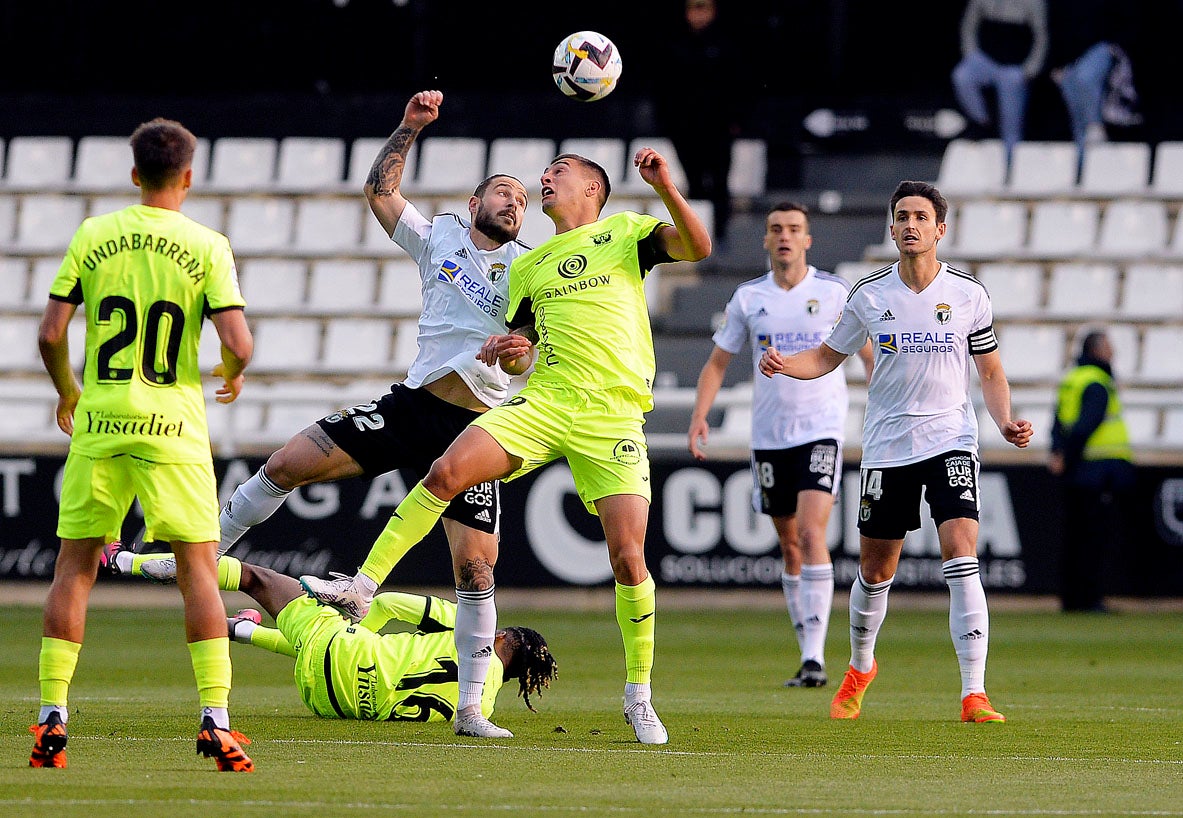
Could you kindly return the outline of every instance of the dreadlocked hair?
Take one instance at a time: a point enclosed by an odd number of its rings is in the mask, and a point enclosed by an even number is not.
[[[536,712],[530,701],[530,694],[541,694],[543,688],[549,688],[551,680],[557,677],[557,664],[543,636],[533,629],[522,627],[506,627],[505,633],[513,649],[513,658],[505,671],[506,678],[517,678],[519,682],[519,693],[530,712]]]

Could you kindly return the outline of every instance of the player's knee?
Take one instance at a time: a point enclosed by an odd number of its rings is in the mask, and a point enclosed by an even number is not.
[[[291,441],[271,455],[264,467],[264,471],[268,479],[282,490],[289,491],[303,484],[305,475],[299,459],[293,449],[293,445]]]
[[[465,482],[464,475],[447,458],[441,457],[434,462],[423,482],[425,488],[438,498],[442,500],[450,500],[473,484]]]

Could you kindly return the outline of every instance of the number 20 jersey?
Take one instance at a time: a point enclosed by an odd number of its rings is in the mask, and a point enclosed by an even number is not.
[[[118,211],[85,220],[74,235],[49,293],[52,299],[86,306],[86,344],[83,391],[75,413],[71,450],[98,458],[124,453],[161,463],[202,463],[211,457],[198,357],[199,342],[203,315],[244,306],[229,242],[226,237],[172,210],[135,204]]]

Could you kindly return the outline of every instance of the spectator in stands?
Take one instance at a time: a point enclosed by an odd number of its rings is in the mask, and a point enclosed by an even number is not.
[[[733,356],[748,348],[754,380],[751,435],[754,507],[772,518],[785,564],[780,581],[801,653],[801,669],[784,684],[791,687],[818,687],[826,684],[824,649],[833,595],[834,575],[825,535],[829,516],[839,489],[842,467],[842,448],[848,404],[845,375],[840,369],[812,381],[757,377],[760,356],[771,344],[786,355],[816,346],[827,337],[841,315],[850,287],[843,279],[809,265],[805,256],[812,243],[806,206],[782,201],[767,214],[764,247],[771,259],[771,270],[763,276],[740,285],[726,306],[725,322],[713,336],[714,347],[701,372],[688,433],[688,448],[697,460],[705,460],[709,431],[707,417]],[[869,378],[873,363],[869,341],[859,353]]]
[[[509,375],[476,359],[485,338],[504,331],[509,263],[528,248],[517,242],[528,198],[520,180],[496,173],[479,184],[468,201],[467,222],[455,213],[426,218],[399,192],[406,158],[420,131],[437,119],[444,95],[435,90],[416,93],[407,104],[402,121],[376,157],[365,186],[366,199],[387,234],[420,264],[424,309],[419,321],[419,352],[404,382],[393,385],[389,393],[371,402],[328,415],[292,438],[254,475],[237,488],[221,513],[222,550],[230,549],[250,528],[271,517],[296,487],[407,468],[425,475],[431,464],[470,422],[508,397]],[[480,713],[481,688],[487,671],[496,620],[490,586],[483,585],[478,571],[474,578],[457,579],[459,634],[472,641],[459,644],[461,692],[453,729],[460,735],[486,737],[503,734]],[[460,495],[443,512],[445,532],[453,546],[480,544],[479,552],[496,555],[500,488],[491,480]]]
[[[891,196],[891,235],[899,251],[899,261],[856,282],[839,321],[828,338],[817,347],[786,357],[771,345],[758,363],[761,374],[813,379],[833,371],[871,339],[875,345],[875,365],[869,388],[864,432],[859,512],[860,564],[849,602],[851,661],[831,704],[832,719],[859,718],[864,694],[878,672],[874,646],[887,613],[888,597],[908,531],[920,528],[920,502],[927,502],[937,527],[943,574],[949,589],[949,630],[961,673],[961,721],[977,723],[1005,722],[986,696],[984,683],[989,635],[989,614],[977,556],[979,494],[978,427],[970,393],[970,360],[975,364],[987,410],[1005,440],[1021,449],[1030,444],[1031,423],[1011,416],[1010,390],[1001,362],[988,293],[975,278],[937,259],[937,245],[946,232],[947,202],[936,188],[923,182],[903,181]]]
[[[557,459],[566,458],[585,509],[600,517],[615,581],[616,617],[625,653],[624,717],[642,744],[665,744],[669,735],[651,703],[657,587],[644,559],[651,489],[643,415],[653,407],[654,350],[643,279],[654,266],[675,260],[698,261],[710,254],[711,240],[704,224],[677,188],[666,158],[648,146],[635,153],[633,164],[670,214],[674,225],[629,210],[599,218],[611,192],[608,175],[598,164],[575,154],[560,154],[544,171],[540,180],[542,207],[557,231],[552,238],[515,260],[510,271],[509,333],[488,338],[480,353],[483,360],[521,374],[535,360],[528,382],[517,395],[472,422],[400,503],[356,575],[329,581],[302,575],[304,587],[320,601],[364,615],[375,590],[402,556],[428,534],[451,499],[484,482],[518,477]],[[457,570],[476,565],[493,597],[493,554],[452,552]]]
[[[728,185],[733,141],[740,133],[739,121],[744,85],[739,76],[738,49],[719,19],[716,0],[686,0],[682,25],[664,33],[660,39],[661,57],[655,64],[661,66],[661,76],[674,79],[665,83],[653,93],[661,132],[671,140],[687,178],[689,200],[710,200],[714,211],[714,232],[716,240],[725,246],[731,211],[731,199]]]
[[[369,614],[354,627],[337,612],[308,598],[297,579],[224,555],[218,559],[218,579],[221,590],[247,593],[276,620],[276,628],[262,627],[259,612],[247,609],[227,621],[230,639],[296,658],[296,684],[307,707],[321,717],[381,721],[401,720],[426,721],[452,720],[458,700],[457,658],[454,636],[457,606],[445,599],[404,593],[383,593],[376,596]],[[542,691],[558,673],[545,638],[529,628],[509,627],[497,630],[480,708],[486,717],[490,717],[502,682],[516,679],[527,707],[533,711],[529,696]],[[109,574],[144,576],[163,583],[175,582],[176,561],[172,554],[133,554],[114,541],[103,550],[103,566]],[[382,627],[392,619],[411,625],[415,630],[381,635]]]
[[[960,32],[962,57],[952,72],[952,81],[959,104],[980,132],[989,126],[991,118],[983,90],[991,86],[996,92],[999,131],[1009,159],[1015,145],[1022,140],[1029,82],[1042,70],[1048,47],[1047,11],[1045,0],[969,0],[962,19]]]
[[[118,536],[129,507],[138,496],[150,537],[172,542],[185,610],[185,630],[202,708],[196,752],[215,759],[218,770],[251,772],[253,764],[240,747],[241,734],[230,729],[228,707],[232,670],[217,579],[218,502],[197,353],[203,320],[209,314],[221,343],[221,362],[212,373],[224,380],[215,398],[225,404],[237,399],[253,348],[228,239],[179,213],[191,185],[196,137],[176,121],[157,119],[140,125],[132,135],[132,181],[140,190],[140,204],[85,220],[74,235],[50,291],[38,338],[44,364],[58,393],[57,423],[72,438],[62,481],[57,534],[63,538],[46,604],[39,667],[41,705],[30,766],[66,767],[67,695],[83,642],[88,603],[104,546]],[[86,302],[86,358],[81,388],[71,367],[67,328],[78,306]]]
[[[1105,330],[1097,329],[1085,333],[1076,366],[1067,372],[1058,389],[1048,469],[1062,479],[1064,510],[1063,543],[1060,597],[1064,611],[1104,611],[1104,579],[1106,572],[1106,556],[1121,539],[1120,500],[1134,484],[1132,452],[1112,370],[1113,348]]]

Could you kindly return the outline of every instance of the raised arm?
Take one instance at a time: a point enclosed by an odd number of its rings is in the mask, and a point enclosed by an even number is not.
[[[701,447],[707,443],[709,435],[709,426],[707,416],[722,385],[727,367],[734,355],[715,345],[707,361],[704,365],[697,382],[695,403],[693,409],[688,434],[688,449],[697,460],[702,461],[706,460],[706,454]]]
[[[1033,432],[1031,424],[1028,420],[1011,418],[1011,402],[1009,385],[1003,370],[1000,353],[996,348],[993,352],[973,356],[979,376],[984,400],[988,411],[1004,438],[1010,443],[1019,448],[1027,447]]]
[[[364,187],[364,192],[372,211],[389,236],[393,233],[407,203],[400,190],[407,157],[414,141],[420,131],[438,117],[443,95],[439,90],[417,92],[408,102],[402,121],[375,158]]]
[[[759,363],[759,371],[768,378],[780,374],[803,380],[815,379],[831,372],[843,363],[848,356],[823,343],[818,347],[803,351],[787,357],[782,355],[773,346],[766,350]]]
[[[667,159],[651,148],[642,148],[635,156],[634,163],[644,181],[653,187],[654,191],[659,195],[671,216],[674,226],[661,228],[655,234],[663,249],[671,258],[687,261],[698,261],[710,255],[712,247],[710,236],[705,225],[673,183]]]

